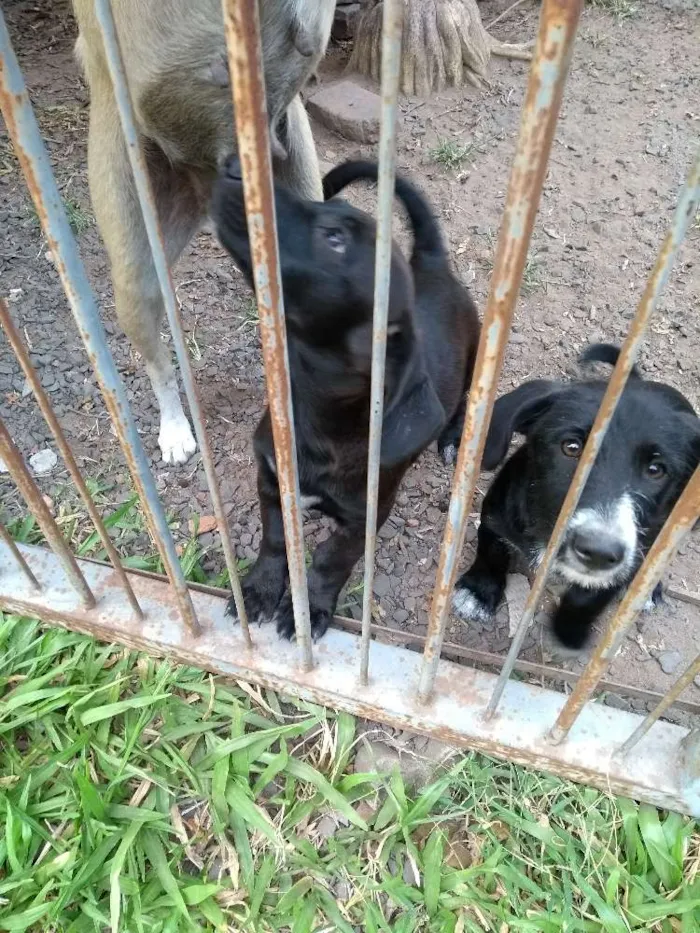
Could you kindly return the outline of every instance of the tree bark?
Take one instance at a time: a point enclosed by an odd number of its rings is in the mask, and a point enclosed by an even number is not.
[[[491,54],[527,59],[531,57],[525,46],[504,44],[497,41],[484,28],[476,0],[405,0],[401,65],[400,88],[404,94],[424,97],[448,87],[458,87],[468,82],[479,88],[487,82],[487,71]],[[381,41],[383,6],[382,0],[370,0],[359,22],[348,67],[379,82],[381,75]]]

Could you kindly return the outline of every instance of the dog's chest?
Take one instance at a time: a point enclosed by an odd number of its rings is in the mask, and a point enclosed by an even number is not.
[[[355,503],[356,497],[351,497],[352,501],[348,501],[346,491],[333,472],[322,470],[308,470],[308,464],[304,464],[299,475],[301,509],[305,510],[317,508],[331,518],[343,522],[355,511],[352,505],[358,505],[364,514],[365,507],[364,496],[361,503]],[[273,456],[266,455],[265,459],[272,472],[277,475],[276,464]]]

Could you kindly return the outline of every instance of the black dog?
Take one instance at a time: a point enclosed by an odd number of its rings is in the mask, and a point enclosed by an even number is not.
[[[301,493],[338,524],[335,533],[315,550],[308,578],[312,633],[320,638],[331,621],[341,590],[364,549],[376,223],[367,215],[341,200],[309,202],[280,186],[274,187]],[[405,470],[435,438],[445,460],[451,459],[459,441],[479,333],[478,315],[467,289],[452,275],[438,225],[422,195],[407,180],[397,177],[395,190],[411,218],[415,242],[410,268],[396,246],[392,254],[378,516],[380,527],[388,516]],[[280,635],[292,637],[294,625],[270,416],[266,410],[254,436],[263,533],[259,557],[242,584],[250,620],[275,620]],[[252,276],[239,161],[230,160],[215,186],[213,215],[220,240],[249,280]],[[376,163],[349,161],[327,174],[323,188],[327,199],[358,178],[377,178]]]
[[[687,400],[677,390],[660,383],[643,380],[636,369],[631,374],[554,565],[556,575],[567,587],[553,621],[554,632],[564,646],[577,650],[584,645],[593,623],[615,596],[629,583],[700,460],[700,420]],[[565,384],[535,379],[497,400],[486,442],[483,469],[494,470],[505,457],[514,432],[524,435],[527,441],[507,461],[491,486],[483,503],[476,556],[472,567],[458,580],[453,605],[461,616],[478,620],[491,617],[502,600],[512,551],[520,552],[535,568],[541,559],[607,385],[599,380]],[[615,364],[620,349],[606,344],[590,346],[580,359]]]

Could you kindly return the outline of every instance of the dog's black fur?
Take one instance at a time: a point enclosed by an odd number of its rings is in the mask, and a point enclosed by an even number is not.
[[[565,647],[577,650],[584,645],[594,622],[616,595],[629,583],[700,460],[700,420],[687,400],[677,390],[660,383],[643,380],[635,368],[628,381],[557,558],[555,569],[567,587],[553,621],[554,634]],[[486,442],[483,469],[494,470],[506,456],[514,432],[524,435],[527,441],[506,461],[490,488],[483,503],[476,556],[471,568],[459,578],[453,602],[459,614],[483,619],[493,614],[502,600],[511,557],[517,551],[536,567],[554,525],[607,385],[598,379],[567,384],[535,379],[497,400]],[[590,346],[580,359],[615,364],[620,349],[604,344]]]
[[[308,580],[312,631],[316,639],[324,633],[335,610],[339,595],[364,548],[376,225],[371,217],[342,200],[306,201],[277,184],[275,199],[301,493],[338,524],[334,533],[315,550]],[[392,253],[378,512],[378,526],[388,518],[402,475],[419,455],[435,438],[445,461],[451,460],[459,440],[479,335],[478,315],[468,291],[451,273],[440,230],[421,193],[400,176],[395,189],[413,224],[414,244],[410,267],[395,245]],[[294,625],[270,415],[266,411],[254,435],[263,533],[259,557],[242,583],[249,618],[260,621],[275,618],[280,635],[292,637]],[[220,176],[214,191],[213,214],[219,239],[251,282],[252,278],[250,249],[244,210],[240,162],[232,158]],[[330,198],[356,179],[377,179],[377,164],[358,161],[341,164],[324,178],[324,195]]]

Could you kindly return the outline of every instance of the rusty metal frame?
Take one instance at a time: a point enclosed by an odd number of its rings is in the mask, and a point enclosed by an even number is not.
[[[641,743],[633,767],[615,757],[616,748],[635,730],[642,717],[596,703],[588,704],[568,741],[556,746],[546,741],[546,730],[566,701],[563,694],[514,680],[495,718],[487,722],[481,715],[496,682],[494,675],[443,660],[438,662],[433,703],[426,705],[406,685],[417,683],[422,659],[416,653],[375,641],[373,648],[373,678],[360,692],[356,683],[362,643],[356,635],[331,628],[316,647],[316,666],[300,672],[294,647],[279,640],[272,626],[261,627],[251,650],[224,614],[226,598],[193,588],[192,596],[203,633],[194,638],[181,623],[167,583],[153,576],[133,575],[133,586],[147,619],[138,625],[126,608],[112,571],[102,564],[80,560],[81,569],[93,590],[101,594],[98,610],[87,610],[65,582],[55,556],[45,549],[20,545],[20,550],[40,580],[52,589],[50,608],[15,566],[2,578],[2,602],[6,610],[20,615],[38,616],[54,624],[189,665],[195,665],[237,679],[249,680],[306,700],[348,710],[358,716],[426,734],[459,747],[473,749],[598,787],[604,791],[647,801],[661,807],[688,812],[682,772],[669,765],[688,730],[664,721],[657,723]],[[0,566],[6,567],[5,545],[0,544]]]
[[[0,106],[169,579],[124,570],[6,306],[0,299],[0,322],[27,377],[113,566],[74,558],[10,435],[0,421],[0,451],[53,551],[14,543],[0,524],[0,607],[445,739],[656,804],[700,815],[695,775],[688,772],[682,750],[691,732],[660,719],[700,671],[699,656],[664,696],[646,695],[657,704],[646,718],[590,702],[595,690],[617,688],[602,679],[623,636],[700,510],[700,467],[679,500],[580,677],[517,660],[571,514],[573,514],[680,244],[700,201],[700,151],[698,153],[619,357],[511,646],[498,675],[453,664],[444,655],[498,667],[503,659],[444,643],[444,631],[497,386],[569,67],[583,0],[544,0],[452,492],[426,638],[403,638],[423,645],[423,655],[385,643],[393,631],[371,623],[395,163],[397,95],[403,7],[400,0],[384,0],[383,68],[364,586],[362,623],[341,622],[352,631],[331,630],[313,653],[257,0],[222,0],[261,334],[299,650],[278,641],[271,626],[262,628],[252,644],[226,522],[135,120],[109,0],[94,1],[140,202],[215,510],[241,626],[232,627],[223,616],[226,596],[209,588],[188,587],[103,330],[0,10]],[[573,681],[570,696],[510,678],[513,671]],[[632,767],[627,753],[638,750]]]

